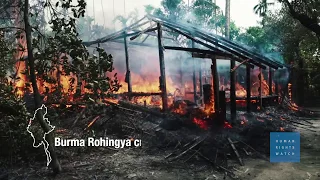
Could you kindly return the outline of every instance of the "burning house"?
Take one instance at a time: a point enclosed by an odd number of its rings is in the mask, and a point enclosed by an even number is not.
[[[257,53],[227,39],[181,22],[172,22],[164,18],[148,15],[128,27],[98,40],[84,43],[87,47],[99,46],[103,48],[114,56],[115,69],[123,86],[118,93],[127,96],[132,102],[160,106],[163,112],[173,108],[175,112],[184,113],[189,105],[200,107],[205,114],[214,114],[225,113],[226,104],[230,105],[231,116],[234,120],[237,107],[244,108],[249,112],[254,108],[258,109],[262,106],[276,102],[281,88],[287,83],[275,78],[287,73],[287,66]]]
[[[174,22],[158,17],[148,15],[131,25],[119,31],[97,40],[83,43],[93,54],[97,45],[113,56],[114,71],[106,76],[112,76],[116,73],[122,87],[113,96],[116,103],[120,99],[135,104],[160,109],[164,112],[172,112],[184,115],[192,115],[194,123],[199,124],[204,123],[203,119],[220,119],[223,124],[226,120],[226,111],[230,108],[231,120],[235,121],[236,109],[245,110],[249,112],[277,102],[280,90],[287,86],[287,80],[280,80],[282,76],[286,77],[288,72],[286,65],[270,59],[231,41],[187,24]],[[74,79],[76,85],[77,77],[73,74],[68,75],[59,73],[58,83],[62,88],[63,93],[67,95],[72,102],[75,90],[70,91],[70,80]],[[42,94],[52,92],[55,88],[39,79],[38,84],[39,89]],[[20,80],[16,85],[19,95],[24,95],[24,74],[19,74]],[[25,69],[23,62],[19,61],[18,69]],[[85,92],[82,86],[80,91]]]

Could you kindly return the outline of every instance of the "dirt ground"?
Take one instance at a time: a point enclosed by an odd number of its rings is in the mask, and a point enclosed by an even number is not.
[[[11,172],[12,177],[8,179],[55,179],[59,180],[78,179],[89,179],[100,180],[109,179],[114,180],[127,179],[138,180],[142,179],[169,180],[184,180],[193,179],[197,180],[230,179],[230,177],[215,168],[208,163],[198,163],[201,161],[193,161],[186,158],[181,162],[168,162],[164,157],[172,152],[164,150],[154,151],[151,152],[142,147],[140,148],[135,148],[119,150],[104,148],[98,148],[81,150],[79,148],[75,150],[72,149],[60,151],[65,154],[58,154],[63,168],[62,173],[54,177],[47,173],[51,172],[42,164],[23,165],[19,168],[15,167]],[[320,118],[309,120],[314,123],[314,128],[315,132],[300,128],[296,129],[301,132],[301,159],[300,163],[271,163],[268,161],[256,158],[244,157],[245,166],[240,166],[237,161],[234,162],[230,160],[229,164],[235,164],[236,168],[228,169],[233,172],[238,176],[236,179],[247,180],[320,180]],[[73,148],[71,147],[58,147],[61,148]]]
[[[247,173],[239,173],[241,179],[264,180],[320,180],[320,119],[309,120],[314,123],[314,129],[318,132],[313,132],[300,128],[297,129],[300,131],[301,139],[301,146],[300,163],[272,163],[261,160],[253,159],[245,161],[246,165],[241,169],[249,169]]]

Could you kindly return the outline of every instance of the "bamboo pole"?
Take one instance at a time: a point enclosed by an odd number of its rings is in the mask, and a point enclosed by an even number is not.
[[[233,68],[234,70],[235,64],[235,60],[231,60],[230,63],[230,72],[231,70],[230,75],[230,102],[231,108],[230,106],[231,112],[231,120],[234,124],[235,123],[236,117],[236,90],[235,85],[236,81],[235,83],[236,76],[235,71],[231,71]]]
[[[215,110],[215,112],[219,112],[219,104],[220,106],[219,101],[219,79],[217,69],[217,61],[216,59],[212,59],[212,64],[211,68],[212,72],[213,86],[214,90],[213,94],[214,98]]]
[[[269,95],[272,95],[273,94],[272,89],[272,81],[273,71],[271,67],[269,67],[269,80],[268,78],[269,82]]]
[[[157,23],[158,39],[158,45],[159,55],[160,73],[160,88],[162,92],[162,109],[163,111],[167,111],[168,107],[167,91],[166,86],[165,66],[164,57],[162,42],[162,31],[161,24],[159,23]]]
[[[246,83],[247,89],[246,87],[247,95],[246,100],[247,108],[247,112],[250,113],[251,111],[251,69],[249,65],[247,63],[246,68]]]
[[[126,81],[128,85],[128,92],[131,93],[132,91],[131,76],[130,70],[129,57],[128,49],[127,40],[126,33],[124,33],[124,46],[125,50],[126,66]]]

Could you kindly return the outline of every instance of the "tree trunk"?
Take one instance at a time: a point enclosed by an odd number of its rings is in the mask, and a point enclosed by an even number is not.
[[[297,52],[298,60],[298,68],[297,70],[299,79],[298,77],[297,80],[297,103],[300,107],[301,106],[304,104],[304,95],[305,81],[304,64],[303,60],[300,53],[300,50],[298,49],[299,52]]]
[[[30,78],[32,85],[34,96],[34,101],[36,109],[41,107],[41,103],[40,95],[39,93],[36,81],[34,62],[33,54],[32,41],[32,36],[31,34],[32,32],[29,20],[29,0],[25,0],[24,9],[24,17],[26,36],[27,45],[28,57],[28,64],[30,71]],[[52,168],[54,173],[58,174],[62,170],[56,154],[54,150],[54,140],[53,133],[49,133],[46,137],[46,139],[49,144],[48,149],[50,153],[52,160],[50,164],[51,168]],[[51,130],[49,126],[45,121],[43,118],[43,112],[39,110],[36,117],[45,133]]]
[[[226,18],[225,33],[225,37],[228,39],[230,39],[230,0],[226,0],[226,5],[225,14]]]
[[[318,22],[318,18],[316,17],[312,17],[312,18],[306,14],[302,13],[299,12],[295,10],[293,6],[293,2],[290,3],[289,0],[284,0],[284,3],[288,6],[289,10],[290,13],[293,18],[297,20],[305,27],[313,32],[318,36],[320,35],[320,26]]]

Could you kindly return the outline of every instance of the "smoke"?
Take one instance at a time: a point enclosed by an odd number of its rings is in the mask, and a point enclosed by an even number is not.
[[[199,90],[199,75],[201,70],[203,84],[206,83],[205,79],[207,79],[207,83],[210,83],[211,71],[211,59],[192,58],[190,53],[179,51],[169,50],[165,50],[164,53],[165,68],[167,88],[169,93],[173,93],[177,88],[181,89],[186,87],[186,91],[193,91],[193,75],[195,70],[195,73],[197,86]],[[150,44],[155,47],[147,47],[128,44],[129,66],[131,74],[132,88],[134,92],[150,92],[159,91],[159,81],[160,73],[159,54],[157,40],[156,38],[150,36],[145,43]],[[123,85],[122,92],[127,91],[126,74],[126,58],[123,43],[109,42],[104,44],[104,49],[113,56],[114,64],[113,63],[115,69],[112,74],[117,73],[119,81]],[[189,26],[195,25],[197,28],[208,29],[207,23],[202,22],[198,22],[195,14],[192,10],[187,12],[184,16],[179,17],[179,23]],[[217,64],[218,68],[218,73],[224,84],[229,83],[230,77],[230,60],[218,60]],[[186,38],[181,35],[179,35],[176,40],[163,39],[163,44],[168,45],[185,47],[190,46],[190,41],[188,42]],[[274,79],[279,81],[280,84],[287,84],[289,77],[288,69],[275,72]],[[275,59],[279,62],[284,63],[280,53],[265,53],[261,50],[258,51],[271,59]],[[239,70],[237,76],[237,80],[242,84],[245,82],[245,71]],[[245,46],[250,50],[258,52],[251,47]],[[252,76],[257,76],[258,71],[254,71]],[[146,35],[141,35],[139,39],[143,39]],[[163,36],[168,36],[165,32]],[[265,71],[264,74],[268,74]],[[146,27],[141,28],[145,29]]]

